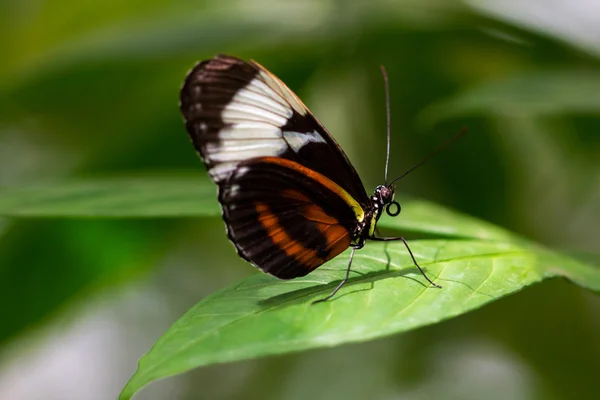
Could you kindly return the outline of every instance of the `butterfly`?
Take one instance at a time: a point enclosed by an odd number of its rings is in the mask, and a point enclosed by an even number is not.
[[[366,241],[402,241],[419,270],[431,285],[441,287],[429,279],[419,265],[403,237],[376,237],[376,225],[384,210],[391,216],[397,216],[402,208],[394,199],[395,190],[394,181],[387,183],[387,160],[386,165],[386,184],[377,186],[373,194],[368,195],[357,172],[338,143],[296,95],[281,80],[253,60],[248,62],[229,55],[218,55],[213,58],[199,62],[188,74],[180,91],[180,105],[187,131],[211,178],[218,187],[218,196],[228,236],[240,256],[265,272],[282,279],[291,279],[304,276],[349,248],[351,252],[345,277],[327,297],[317,300],[312,304],[331,299],[348,280],[355,251],[363,247]],[[384,69],[384,73],[389,109],[389,90]],[[389,113],[388,109],[388,161],[389,157]]]

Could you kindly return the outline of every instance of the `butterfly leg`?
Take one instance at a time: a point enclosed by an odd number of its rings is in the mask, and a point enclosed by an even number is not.
[[[401,240],[404,244],[410,255],[414,264],[429,283],[435,287],[442,288],[442,286],[435,283],[427,276],[423,270],[419,265],[416,260],[406,240],[402,236],[396,237],[376,237],[374,236],[369,239],[376,241],[394,241]]]
[[[349,279],[349,275],[355,250],[362,247],[363,246],[357,247],[359,246],[353,246],[352,249],[349,262],[348,265],[344,279],[340,282],[336,288],[327,296],[321,299],[312,302],[311,305],[326,301],[333,297]]]

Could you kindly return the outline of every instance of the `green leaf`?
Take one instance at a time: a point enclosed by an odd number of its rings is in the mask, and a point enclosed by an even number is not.
[[[421,120],[429,124],[454,116],[468,114],[519,115],[529,116],[536,115],[546,115],[558,113],[586,113],[596,114],[600,113],[600,73],[595,70],[570,69],[566,70],[534,72],[511,76],[485,83],[467,90],[454,97],[436,104],[431,107],[423,113]]]
[[[349,254],[343,254],[304,278],[290,281],[280,281],[264,274],[259,274],[203,299],[170,328],[140,361],[138,370],[124,389],[120,399],[128,399],[139,389],[151,381],[180,373],[204,365],[367,340],[405,331],[430,324],[468,312],[548,277],[565,276],[578,280],[587,280],[588,287],[600,290],[600,270],[576,262],[535,247],[505,242],[470,240],[423,240],[410,242],[412,250],[427,274],[444,288],[439,289],[429,286],[416,269],[401,243],[371,243],[356,253],[350,280],[331,301],[314,305],[310,302],[328,295],[343,276]]]
[[[344,275],[348,258],[347,252],[337,257],[305,278],[283,282],[265,274],[259,274],[204,299],[173,325],[140,362],[138,370],[120,395],[125,400],[151,381],[187,371],[198,366],[366,340],[414,329],[468,312],[546,278],[563,276],[585,287],[600,291],[600,270],[530,243],[498,227],[421,200],[403,200],[403,214],[398,218],[383,217],[379,226],[401,231],[412,231],[448,237],[444,240],[417,240],[410,243],[415,256],[428,275],[444,287],[440,290],[429,286],[414,266],[402,243],[370,243],[356,254],[349,283],[330,301],[312,306],[311,302],[330,293]],[[182,174],[175,176],[147,176],[97,179],[0,189],[0,217],[211,217],[219,214],[215,186],[205,178]]]
[[[397,217],[390,217],[384,214],[378,224],[378,227],[386,227],[415,232],[420,232],[442,236],[460,237],[469,238],[503,240],[515,240],[515,235],[501,228],[494,225],[467,215],[456,212],[424,200],[416,200],[412,200],[402,201],[402,214]]]
[[[9,217],[108,217],[113,218],[134,217],[138,218],[157,217],[188,217],[219,216],[220,212],[216,196],[216,188],[213,183],[199,176],[181,174],[176,176],[168,175],[110,178],[65,182],[50,183],[42,185],[0,188],[0,216]],[[398,218],[383,217],[379,226],[445,236],[457,236],[474,238],[503,240],[509,238],[510,234],[498,227],[421,200],[407,200],[402,202],[404,211]]]
[[[26,331],[34,329],[49,321],[74,303],[79,304],[93,293],[136,279],[158,264],[172,247],[173,239],[165,237],[165,232],[177,232],[177,220],[145,220],[125,221],[101,219],[85,221],[61,220],[19,220],[7,225],[4,235],[0,230],[0,313],[3,317],[0,326],[0,347]]]
[[[189,175],[174,176],[168,175],[118,178],[91,179],[78,181],[50,183],[39,185],[0,188],[0,216],[11,217],[162,217],[207,216],[221,215],[216,198],[216,186],[202,177]]]

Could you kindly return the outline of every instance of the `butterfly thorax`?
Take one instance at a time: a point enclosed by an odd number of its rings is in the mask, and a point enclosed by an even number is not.
[[[373,194],[369,199],[369,203],[364,206],[365,214],[364,220],[358,225],[354,235],[354,241],[357,248],[362,247],[367,239],[374,236],[376,225],[384,210],[387,206],[388,213],[393,216],[398,215],[400,209],[398,203],[394,202],[394,187],[388,187],[380,184],[375,190]],[[399,207],[396,212],[390,212],[389,206],[393,203]]]

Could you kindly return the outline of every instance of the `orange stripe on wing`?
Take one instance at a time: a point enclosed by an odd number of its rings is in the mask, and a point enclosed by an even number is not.
[[[330,225],[321,230],[321,226],[322,227],[326,225],[319,225],[319,228],[325,237],[327,238],[328,248],[330,248],[330,253],[327,258],[327,260],[331,259],[335,257],[344,251],[350,246],[351,240],[350,236],[347,231],[343,226],[339,225]]]
[[[328,214],[320,207],[314,204],[309,204],[303,208],[303,216],[309,220],[314,222],[317,228],[323,235],[326,239],[327,243],[327,247],[330,252],[324,261],[327,261],[333,258],[348,248],[351,241],[349,233],[345,227],[341,225],[337,219]]]
[[[364,219],[364,210],[360,205],[347,191],[325,176],[296,162],[288,160],[284,158],[276,157],[261,157],[257,160],[264,162],[275,164],[295,171],[300,173],[322,185],[341,198],[346,202],[353,211],[358,222],[362,222]]]
[[[288,235],[280,224],[275,214],[272,213],[270,209],[266,204],[257,202],[255,206],[258,213],[258,219],[275,245],[289,256],[296,259],[311,270],[321,265],[324,261],[318,257],[316,251],[310,249],[306,249],[303,245]]]
[[[299,200],[301,202],[308,203],[312,203],[312,201],[305,195],[297,190],[293,189],[286,189],[282,192],[282,196],[291,199],[295,200]]]
[[[304,217],[318,224],[335,225],[340,223],[336,218],[328,214],[320,207],[315,204],[308,204],[302,208],[302,213]]]
[[[280,223],[277,217],[266,204],[258,202],[254,204],[258,215],[258,219],[267,232],[268,236],[275,245],[288,256],[295,259],[309,270],[313,270],[342,252],[350,246],[350,235],[344,226],[340,225],[338,220],[331,216],[327,215],[323,209],[315,204],[309,203],[302,208],[302,214],[309,222],[306,223],[313,223],[326,239],[328,254],[325,258],[319,257],[316,250],[307,248],[288,234]],[[289,195],[295,198],[302,196],[308,200],[304,195],[296,191],[289,191]]]

